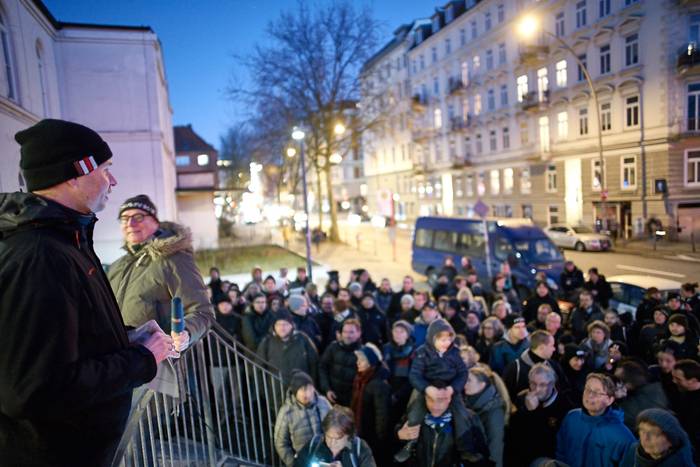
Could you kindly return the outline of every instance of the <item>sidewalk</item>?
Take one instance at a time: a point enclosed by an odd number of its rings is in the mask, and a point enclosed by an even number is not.
[[[694,253],[691,242],[676,242],[664,240],[658,241],[655,247],[653,241],[648,239],[638,240],[619,240],[615,242],[614,249],[615,253],[640,255],[650,257],[661,257],[665,258],[674,257],[680,260],[691,261],[700,261],[700,245],[696,243],[696,250]]]

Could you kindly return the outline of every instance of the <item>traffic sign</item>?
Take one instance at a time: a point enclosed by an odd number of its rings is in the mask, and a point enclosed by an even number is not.
[[[474,212],[481,217],[484,218],[486,217],[489,211],[489,206],[480,199],[479,199],[475,205],[474,208]]]

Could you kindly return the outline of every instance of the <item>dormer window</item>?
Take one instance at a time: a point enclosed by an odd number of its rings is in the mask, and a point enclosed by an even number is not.
[[[451,5],[447,8],[445,15],[445,23],[447,24],[453,21],[454,17],[454,7],[455,6]]]
[[[436,15],[433,19],[432,30],[434,34],[440,30],[440,22],[439,15]]]
[[[422,29],[418,29],[415,33],[415,38],[416,44],[420,44],[423,40],[423,34]]]

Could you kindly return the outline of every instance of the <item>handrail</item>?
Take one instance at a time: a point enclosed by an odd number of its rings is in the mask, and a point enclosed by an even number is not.
[[[136,389],[131,413],[124,433],[113,458],[112,467],[190,464],[216,466],[227,460],[236,460],[248,465],[265,466],[281,465],[274,448],[273,429],[276,416],[284,399],[284,387],[279,370],[240,343],[216,322],[206,333],[191,343],[178,359],[172,360],[178,391],[157,392],[144,386]]]

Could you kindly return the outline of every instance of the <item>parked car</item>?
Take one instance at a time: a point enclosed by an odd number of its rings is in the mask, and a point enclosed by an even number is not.
[[[606,278],[611,286],[613,294],[609,305],[611,309],[617,310],[618,314],[631,313],[632,318],[635,318],[636,310],[639,304],[642,300],[647,289],[651,287],[657,287],[661,293],[663,302],[665,303],[668,293],[680,293],[681,282],[659,277],[643,275],[619,275]]]
[[[606,251],[612,249],[612,242],[609,236],[601,233],[597,233],[591,229],[585,226],[573,226],[566,224],[553,224],[544,230],[550,238],[558,247],[567,248],[572,248],[578,251]]]

